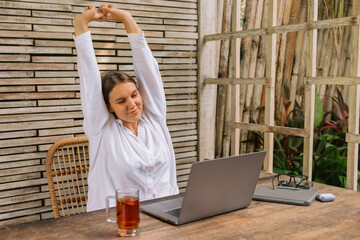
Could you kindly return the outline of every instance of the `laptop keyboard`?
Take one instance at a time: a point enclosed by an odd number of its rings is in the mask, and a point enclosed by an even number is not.
[[[179,217],[181,208],[174,208],[176,209],[172,209],[165,212],[173,216],[178,217]]]

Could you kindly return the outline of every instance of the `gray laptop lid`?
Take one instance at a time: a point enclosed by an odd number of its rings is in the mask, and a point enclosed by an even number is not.
[[[253,198],[255,200],[274,202],[289,204],[300,205],[308,206],[309,205],[313,202],[318,192],[318,191],[311,189],[312,190],[300,189],[295,189],[277,188],[276,186],[274,190],[272,186],[261,186],[255,190]]]
[[[139,204],[142,211],[172,223],[178,225],[227,212],[246,207],[250,204],[257,182],[266,152],[257,152],[212,160],[208,160],[194,163],[191,169],[185,194],[176,195],[162,198],[144,201]],[[167,213],[167,211],[181,207],[179,218],[172,216]]]
[[[188,222],[246,207],[250,204],[253,195],[266,153],[264,152],[257,152],[224,158],[194,163],[192,167],[179,218],[179,224]]]

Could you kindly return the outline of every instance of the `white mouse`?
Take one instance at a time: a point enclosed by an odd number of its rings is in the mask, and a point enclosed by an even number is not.
[[[330,202],[335,200],[335,196],[333,194],[329,193],[319,193],[318,195],[317,193],[316,200],[318,200],[324,202]]]

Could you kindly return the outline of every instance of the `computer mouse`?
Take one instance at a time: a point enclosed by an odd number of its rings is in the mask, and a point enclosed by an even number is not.
[[[335,196],[333,194],[329,193],[321,193],[317,194],[317,195],[315,199],[323,202],[331,202],[335,200]]]

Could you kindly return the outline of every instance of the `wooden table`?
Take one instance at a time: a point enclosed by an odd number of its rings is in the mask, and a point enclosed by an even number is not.
[[[328,203],[324,203],[316,201],[310,206],[299,206],[255,201],[247,208],[180,226],[173,226],[142,213],[141,212],[140,234],[132,239],[204,239],[305,239],[360,239],[360,193],[340,188],[319,184],[315,184],[314,188],[321,192],[329,192],[336,195],[336,201]],[[116,239],[116,224],[107,223],[105,219],[105,210],[92,212],[63,218],[44,221],[0,229],[0,239],[87,239]],[[270,184],[269,180],[259,181],[258,185]]]

